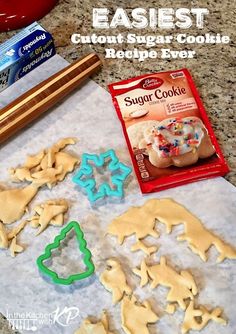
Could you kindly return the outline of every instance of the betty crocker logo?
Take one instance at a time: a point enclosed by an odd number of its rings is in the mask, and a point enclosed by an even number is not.
[[[154,89],[160,87],[163,83],[164,81],[162,79],[155,77],[148,77],[150,78],[146,78],[140,81],[140,84],[141,88],[148,90]]]

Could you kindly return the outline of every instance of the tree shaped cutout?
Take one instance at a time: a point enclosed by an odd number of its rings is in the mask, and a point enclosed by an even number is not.
[[[72,221],[65,227],[61,230],[60,234],[56,236],[53,243],[47,245],[43,254],[38,257],[37,262],[38,267],[40,271],[51,278],[54,283],[58,284],[69,285],[78,280],[81,280],[87,278],[93,274],[95,270],[94,265],[92,261],[92,255],[90,251],[87,247],[87,243],[84,238],[84,234],[81,229],[79,223],[75,221]],[[52,257],[52,251],[59,248],[60,244],[72,230],[74,230],[79,247],[79,249],[83,255],[83,262],[86,267],[86,271],[68,276],[67,278],[63,278],[59,277],[57,273],[46,266],[44,262],[48,260]]]

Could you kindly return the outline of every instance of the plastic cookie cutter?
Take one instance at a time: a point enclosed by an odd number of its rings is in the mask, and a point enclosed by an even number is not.
[[[111,149],[99,155],[85,153],[82,155],[82,159],[81,166],[79,170],[72,180],[81,187],[84,188],[87,194],[90,201],[94,202],[99,199],[103,198],[107,196],[124,197],[124,183],[129,174],[131,173],[132,169],[120,162],[114,150]],[[106,159],[110,159],[108,164],[108,168],[111,173],[111,182],[115,187],[113,190],[107,182],[103,182],[98,188],[95,179],[93,175],[93,167],[91,164],[92,161],[96,167],[105,167]]]
[[[89,277],[95,272],[95,267],[91,259],[92,255],[90,251],[87,247],[87,243],[84,238],[84,234],[81,229],[79,223],[75,221],[73,221],[69,223],[68,222],[67,226],[62,229],[59,235],[56,236],[53,243],[47,245],[43,254],[38,257],[37,262],[38,267],[41,272],[47,275],[51,278],[54,283],[59,284],[69,285],[76,281],[84,279]],[[48,268],[44,263],[45,261],[50,259],[52,255],[52,250],[59,248],[61,241],[65,239],[68,233],[74,229],[79,246],[79,250],[83,253],[83,261],[86,267],[86,271],[78,274],[74,274],[66,278],[60,278],[57,273]]]

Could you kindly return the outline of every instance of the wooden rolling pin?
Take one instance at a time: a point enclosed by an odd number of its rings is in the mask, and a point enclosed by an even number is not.
[[[0,110],[0,144],[39,116],[68,94],[77,87],[87,78],[92,74],[98,71],[101,67],[102,63],[97,54],[90,54],[73,63],[34,87]]]

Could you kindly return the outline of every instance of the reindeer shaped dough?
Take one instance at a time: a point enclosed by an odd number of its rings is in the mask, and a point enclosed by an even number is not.
[[[200,331],[201,330],[205,327],[210,320],[212,320],[218,323],[224,324],[225,326],[226,322],[221,316],[222,310],[219,308],[215,308],[213,311],[209,312],[204,306],[200,306],[198,309],[194,309],[194,301],[190,301],[190,303],[185,312],[185,315],[181,330],[183,334],[185,334],[192,330]],[[200,318],[200,322],[196,320],[196,317]]]
[[[109,234],[117,236],[119,244],[123,243],[125,238],[135,234],[137,241],[144,238],[149,235],[155,237],[159,237],[159,234],[154,230],[155,226],[155,218],[151,215],[147,215],[147,212],[140,207],[132,207],[126,212],[112,221],[108,228],[108,232]]]
[[[85,319],[82,324],[81,328],[77,330],[74,334],[113,334],[113,333],[109,331],[108,317],[105,311],[103,314],[101,320],[96,322],[93,322],[89,319]]]
[[[171,288],[167,296],[167,301],[172,302],[177,302],[184,311],[186,308],[185,299],[190,298],[192,301],[194,297],[198,292],[193,276],[187,271],[181,271],[180,274],[174,270],[174,269],[167,265],[165,257],[161,257],[160,263],[152,266],[148,266],[143,259],[140,269],[134,269],[133,272],[141,278],[141,286],[147,285],[149,278],[152,280],[151,287],[152,289],[156,288],[159,284]]]
[[[121,304],[122,327],[126,334],[149,334],[149,329],[148,331],[147,325],[152,323],[156,323],[159,319],[157,315],[153,311],[148,301],[143,302],[143,304],[137,302],[136,298],[133,296],[130,298],[129,296],[125,296],[122,301]]]
[[[100,279],[101,282],[104,286],[109,292],[112,292],[113,298],[113,304],[115,304],[120,301],[123,297],[126,292],[127,296],[132,294],[132,290],[127,283],[125,273],[124,273],[120,263],[115,259],[111,259],[107,260],[107,267],[105,271],[101,274]]]

